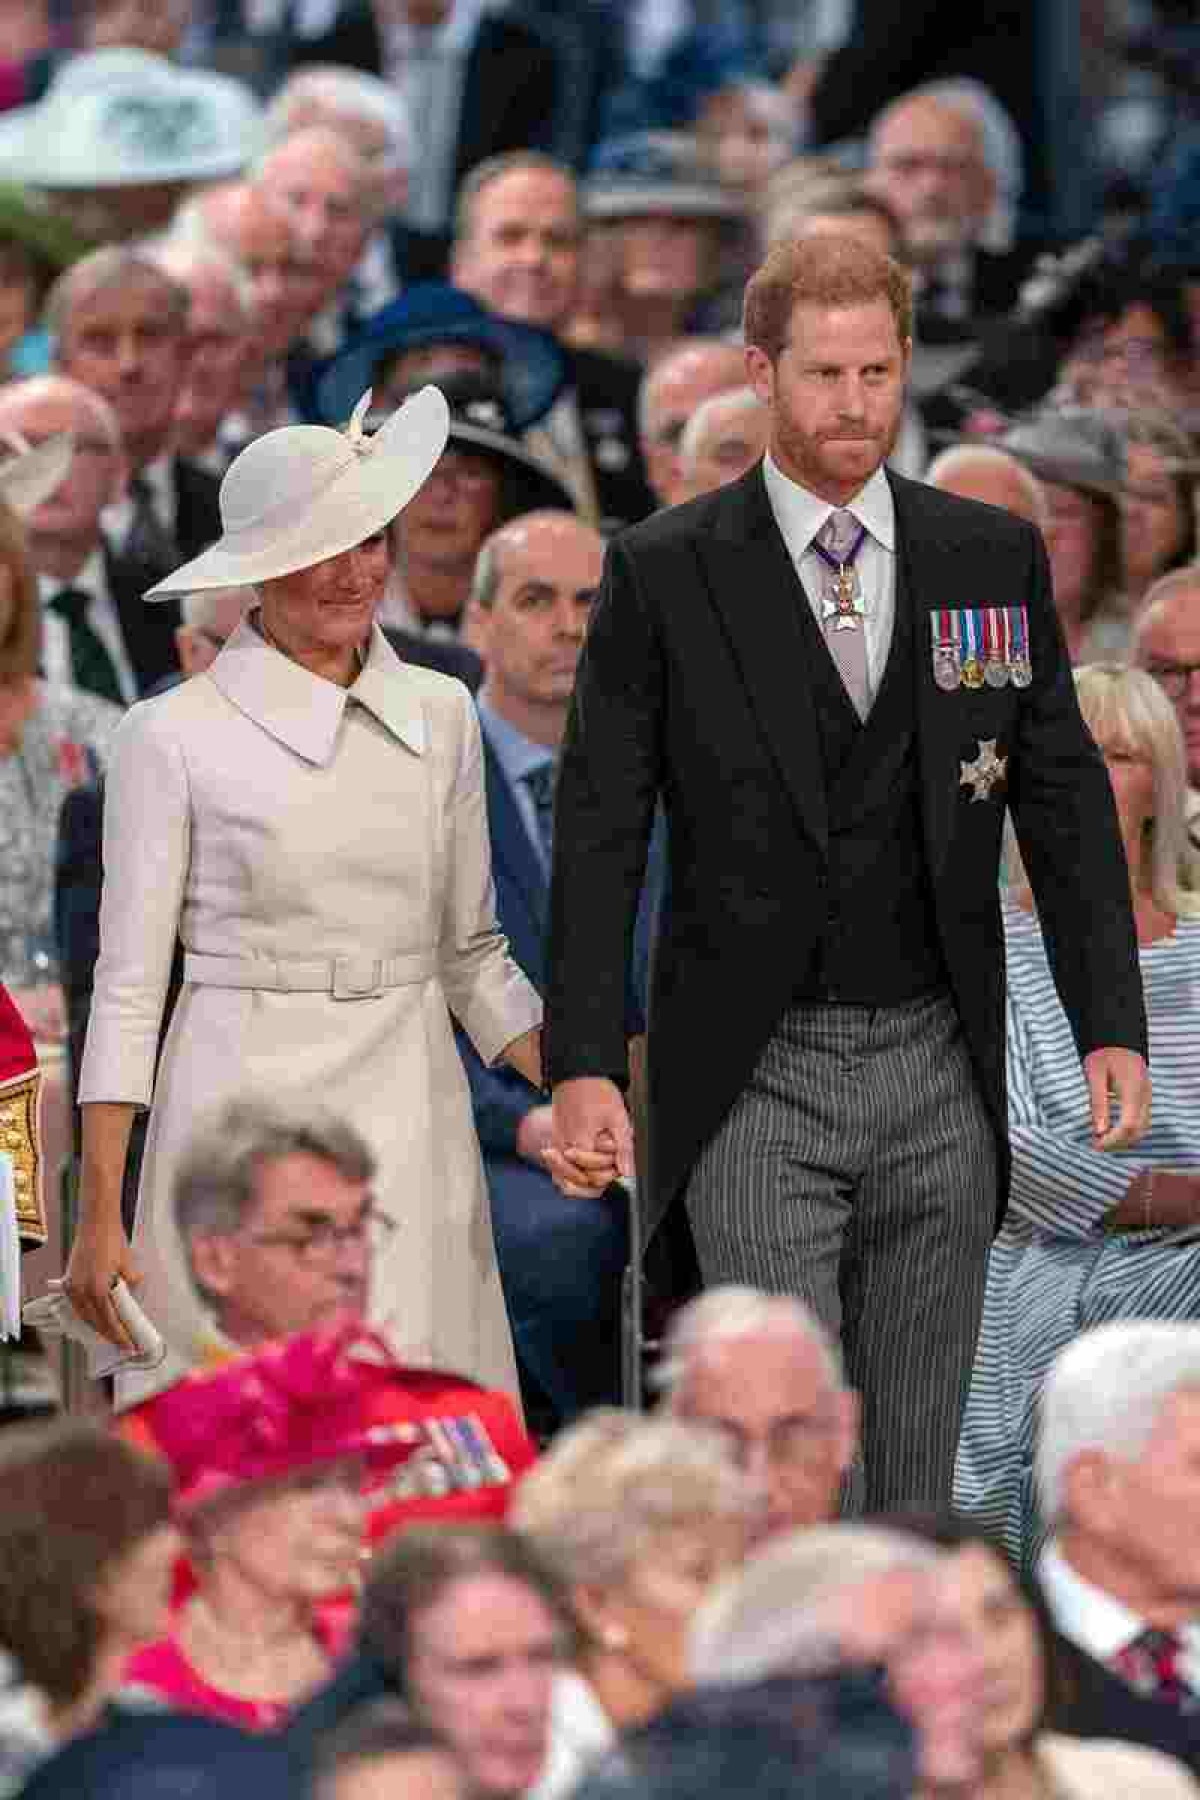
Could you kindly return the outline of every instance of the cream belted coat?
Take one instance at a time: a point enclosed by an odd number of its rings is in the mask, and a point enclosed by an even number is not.
[[[129,711],[115,738],[106,790],[101,944],[79,1098],[152,1105],[134,1243],[146,1279],[138,1297],[169,1341],[172,1358],[155,1374],[119,1376],[118,1403],[128,1406],[176,1378],[212,1329],[191,1282],[171,1211],[172,1176],[195,1123],[228,1098],[258,1094],[320,1102],[356,1124],[379,1157],[378,1200],[397,1226],[375,1263],[369,1313],[403,1357],[515,1390],[515,1371],[467,1085],[451,1027],[453,1012],[486,1062],[541,1019],[541,1000],[512,960],[495,921],[479,731],[471,698],[460,682],[401,662],[376,627],[363,670],[349,691],[312,675],[269,645],[244,621],[207,672]],[[186,950],[185,980],[154,1081],[159,1032],[177,935]],[[327,991],[288,991],[288,980],[310,982],[329,969]]]

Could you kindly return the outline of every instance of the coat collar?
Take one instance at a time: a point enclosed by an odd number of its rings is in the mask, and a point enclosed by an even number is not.
[[[248,618],[243,620],[206,673],[230,702],[290,749],[316,766],[327,766],[332,759],[347,699],[352,699],[369,711],[389,732],[415,754],[424,754],[428,740],[423,708],[415,682],[376,624],[372,629],[366,664],[348,691],[313,675],[265,641]]]

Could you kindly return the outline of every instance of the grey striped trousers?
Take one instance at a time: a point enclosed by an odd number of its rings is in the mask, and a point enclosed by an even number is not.
[[[952,1000],[938,995],[894,1008],[798,1003],[785,1014],[746,1086],[693,1169],[686,1198],[704,1282],[743,1282],[804,1298],[842,1346],[848,1378],[861,1394],[866,1510],[948,1508],[956,1446],[980,1322],[987,1257],[994,1224],[997,1174],[994,1139]]]

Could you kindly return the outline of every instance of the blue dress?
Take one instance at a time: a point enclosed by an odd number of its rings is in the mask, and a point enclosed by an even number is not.
[[[1119,1318],[1191,1319],[1200,1316],[1200,1242],[1181,1244],[1161,1230],[1105,1235],[1102,1223],[1140,1169],[1200,1170],[1200,918],[1179,918],[1173,935],[1139,950],[1147,1010],[1153,1090],[1152,1125],[1143,1140],[1128,1152],[1100,1153],[1092,1148],[1088,1091],[1068,1022],[1053,985],[1037,918],[1008,903],[1003,917],[1008,964],[1007,1049],[1013,1176],[1008,1218],[991,1251],[981,1332],[956,1463],[953,1495],[956,1508],[1004,1544],[1015,1563],[1031,1569],[1046,1531],[1037,1516],[1032,1477],[1036,1399],[1050,1364],[1071,1339],[1085,1329]]]

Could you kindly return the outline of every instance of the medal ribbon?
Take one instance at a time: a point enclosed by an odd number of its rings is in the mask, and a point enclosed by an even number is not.
[[[1027,634],[1027,615],[1024,607],[1010,609],[1010,617],[1012,628],[1013,658],[1027,658],[1026,638]]]
[[[830,552],[814,537],[810,542],[810,547],[831,570],[838,572],[844,567],[852,567],[868,535],[866,527],[859,524],[858,534],[844,559],[840,560]]]
[[[982,615],[985,663],[997,662],[999,646],[998,619],[996,609],[986,609]]]

